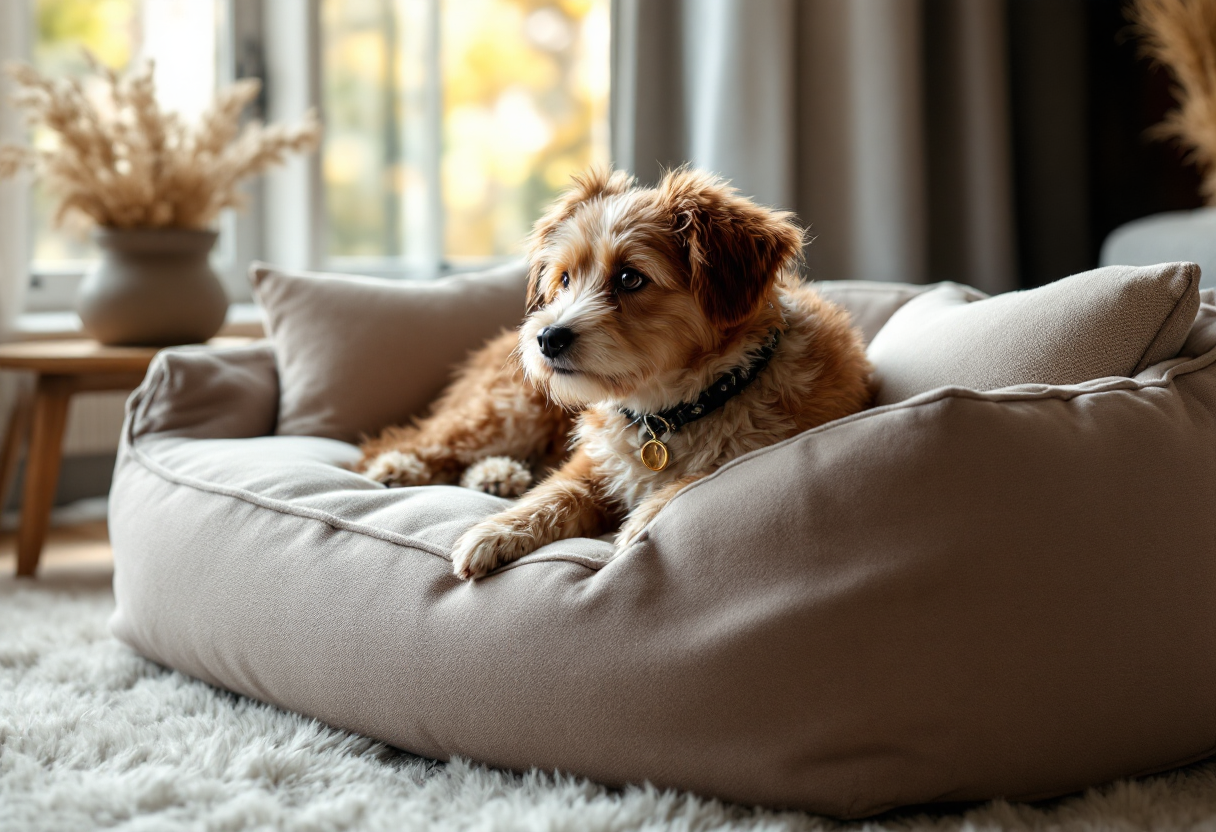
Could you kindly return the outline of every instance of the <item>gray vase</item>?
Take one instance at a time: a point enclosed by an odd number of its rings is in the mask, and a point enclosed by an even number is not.
[[[79,289],[77,309],[87,334],[105,345],[165,346],[206,341],[217,333],[224,322],[229,299],[209,262],[209,254],[218,236],[216,232],[178,229],[123,229],[97,228],[93,236],[101,251],[101,259],[86,275]]]

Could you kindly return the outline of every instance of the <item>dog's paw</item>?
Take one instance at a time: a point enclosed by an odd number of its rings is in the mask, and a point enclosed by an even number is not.
[[[657,494],[646,500],[636,507],[626,518],[614,540],[614,544],[617,550],[622,550],[635,543],[643,536],[646,528],[657,516],[662,509],[669,501],[670,497],[663,494]]]
[[[431,471],[415,454],[391,449],[382,453],[370,461],[364,470],[364,475],[373,480],[392,487],[425,485],[431,483]]]
[[[473,527],[458,539],[452,554],[453,574],[464,580],[472,580],[482,577],[501,565],[518,559],[532,550],[531,539],[510,522],[493,517]]]
[[[622,550],[636,542],[642,535],[648,523],[652,516],[639,516],[636,512],[628,517],[614,538],[614,545],[617,550]]]
[[[470,466],[464,471],[460,483],[462,487],[484,492],[495,496],[513,498],[522,495],[532,483],[532,474],[524,464],[510,457],[504,456],[496,456],[483,459]]]

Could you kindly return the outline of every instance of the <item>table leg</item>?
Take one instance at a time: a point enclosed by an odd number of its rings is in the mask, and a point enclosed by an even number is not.
[[[6,506],[16,472],[21,450],[28,437],[34,397],[35,376],[22,372],[16,379],[16,399],[11,412],[0,452],[0,512]]]
[[[68,409],[73,389],[69,378],[41,376],[38,381],[34,401],[32,431],[26,460],[25,483],[18,543],[17,575],[31,577],[35,574],[48,527],[62,458],[62,444]]]

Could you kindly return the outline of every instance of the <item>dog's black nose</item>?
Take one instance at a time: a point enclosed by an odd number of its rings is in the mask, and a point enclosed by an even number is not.
[[[576,333],[571,329],[563,327],[546,326],[540,332],[537,339],[542,353],[549,358],[555,358],[568,348],[576,337]]]

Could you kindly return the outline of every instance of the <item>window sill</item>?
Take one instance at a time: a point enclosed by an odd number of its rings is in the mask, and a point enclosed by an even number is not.
[[[81,321],[75,312],[60,311],[56,312],[29,312],[18,317],[13,340],[22,341],[55,340],[87,338],[81,327]],[[230,305],[225,323],[218,335],[230,337],[238,336],[260,338],[264,336],[260,307],[252,303],[235,303]]]

